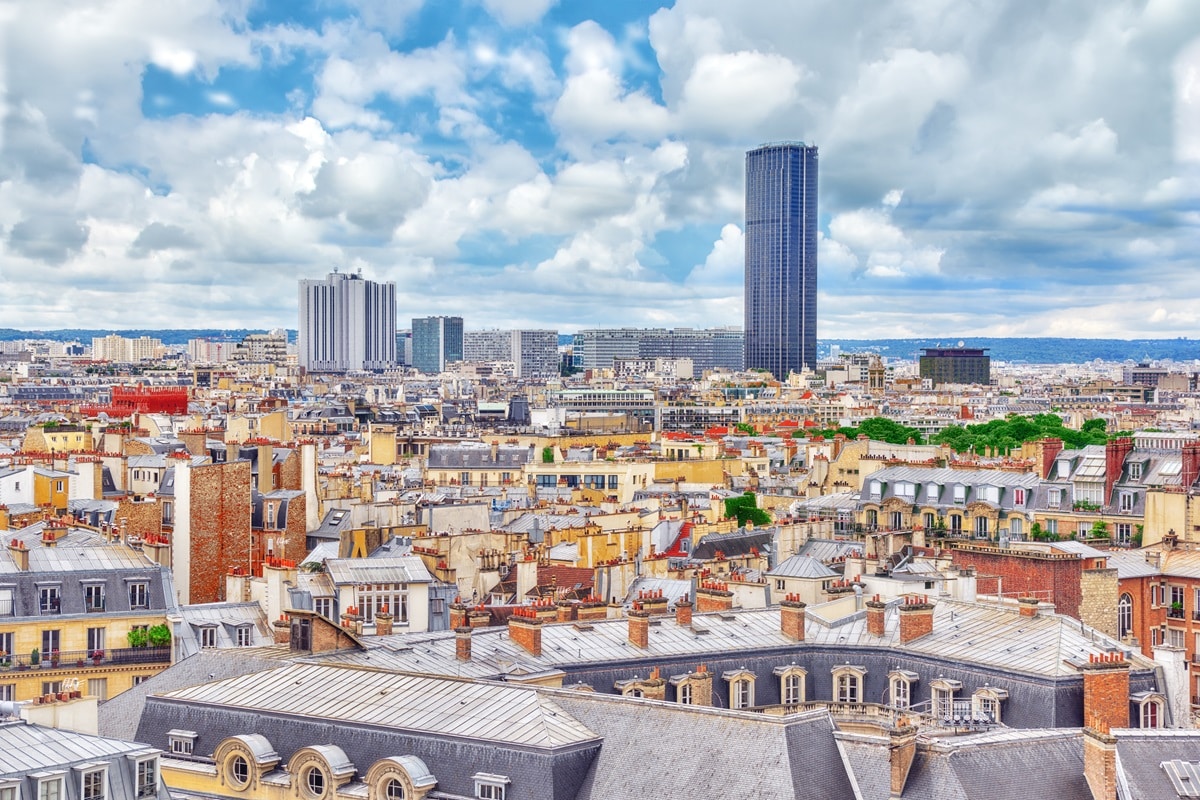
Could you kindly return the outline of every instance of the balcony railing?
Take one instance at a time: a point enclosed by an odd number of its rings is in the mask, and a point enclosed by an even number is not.
[[[985,729],[997,724],[988,714],[975,709],[971,700],[955,700],[940,702],[935,710],[929,700],[903,709],[876,703],[861,703],[826,701],[810,701],[794,704],[753,707],[749,710],[769,715],[784,715],[825,708],[835,719],[883,723],[893,726],[903,723],[916,724],[924,728]]]
[[[1172,608],[1167,609],[1167,617],[1173,619],[1185,619],[1185,613],[1183,608]]]
[[[122,648],[99,650],[62,651],[40,654],[37,661],[33,660],[32,654],[11,654],[0,657],[0,671],[25,671],[34,670],[80,668],[113,665],[148,664],[169,663],[171,658],[171,646],[156,647]]]

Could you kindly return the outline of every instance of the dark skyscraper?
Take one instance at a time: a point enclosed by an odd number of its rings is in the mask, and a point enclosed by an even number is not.
[[[798,142],[769,143],[746,153],[745,243],[745,368],[765,368],[781,380],[789,373],[816,367],[817,281],[817,147]]]

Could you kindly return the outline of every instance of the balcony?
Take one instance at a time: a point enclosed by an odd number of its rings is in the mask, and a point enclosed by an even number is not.
[[[155,647],[124,648],[90,651],[60,651],[56,654],[40,655],[36,664],[32,659],[32,654],[6,655],[0,659],[0,672],[74,669],[115,665],[152,664],[169,664],[171,659],[171,646]]]
[[[1181,603],[1177,605],[1173,605],[1167,609],[1167,617],[1170,619],[1185,619],[1185,613]]]

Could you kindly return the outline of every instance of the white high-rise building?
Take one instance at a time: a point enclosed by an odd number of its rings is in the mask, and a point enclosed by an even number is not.
[[[388,369],[396,364],[396,318],[394,282],[378,283],[363,279],[360,273],[342,273],[335,271],[322,280],[301,280],[299,284],[299,315],[298,364],[308,372],[336,372]]]
[[[511,362],[514,366],[514,376],[520,378],[544,378],[557,376],[559,372],[558,331],[518,329],[514,330],[497,330],[469,331],[464,333],[463,360],[470,362]]]

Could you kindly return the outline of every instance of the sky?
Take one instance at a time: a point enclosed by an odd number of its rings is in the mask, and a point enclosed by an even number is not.
[[[399,327],[416,315],[461,314],[468,329],[490,327],[716,326],[742,324],[744,153],[765,140],[802,140],[820,147],[819,338],[934,336],[1194,337],[1200,333],[1200,10],[1194,0],[683,0],[664,6],[643,0],[0,0],[0,328],[296,328],[297,280],[340,270],[396,282]]]

